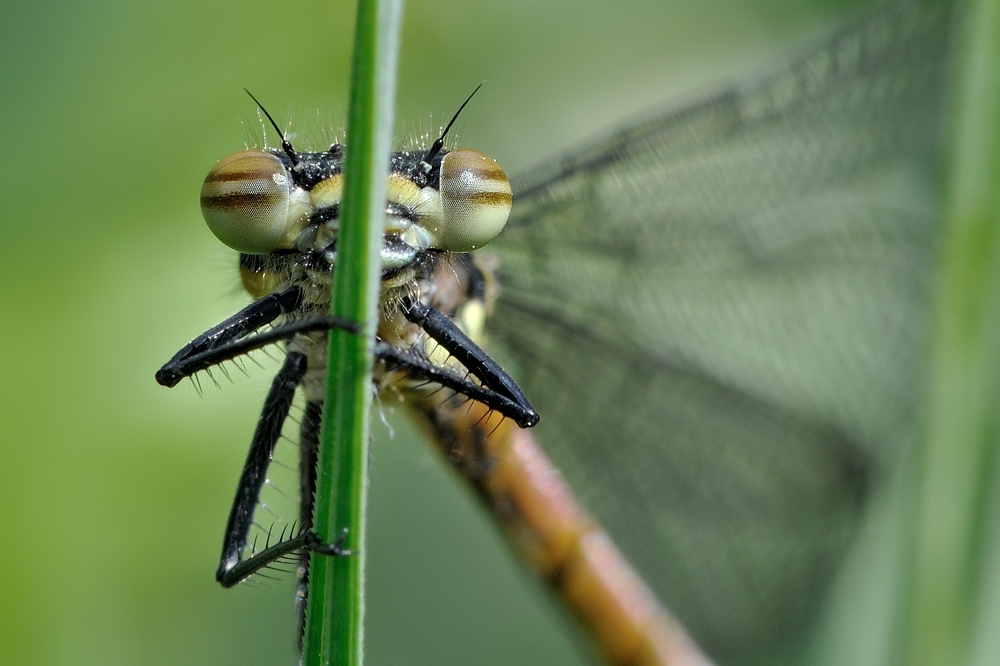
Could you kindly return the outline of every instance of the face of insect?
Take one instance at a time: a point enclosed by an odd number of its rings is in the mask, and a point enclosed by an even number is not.
[[[343,147],[335,144],[328,152],[283,154],[253,150],[240,151],[218,162],[205,179],[201,193],[201,208],[209,228],[223,243],[240,252],[253,255],[280,252],[320,253],[333,263],[339,209],[343,193]],[[419,253],[431,249],[459,252],[472,251],[488,243],[503,229],[512,204],[511,187],[505,174],[493,159],[475,150],[460,149],[426,160],[422,152],[404,152],[393,155],[393,173],[389,176],[386,216],[386,240],[381,254],[386,271],[398,270],[412,263]]]
[[[505,174],[493,159],[476,150],[439,151],[440,141],[428,151],[394,152],[388,178],[382,262],[382,315],[379,338],[398,345],[423,347],[428,359],[444,353],[400,310],[405,298],[424,302],[462,321],[475,320],[469,331],[474,336],[482,329],[480,299],[469,298],[468,286],[482,281],[482,273],[460,254],[482,247],[503,230],[512,204],[511,186]],[[302,299],[286,314],[286,322],[324,316],[328,309],[344,185],[344,145],[336,144],[324,152],[297,152],[284,140],[283,151],[244,150],[226,157],[215,165],[202,184],[201,203],[206,223],[220,241],[241,253],[240,270],[244,287],[256,299],[290,288],[299,290]],[[325,334],[321,331],[298,337],[295,346],[311,360],[305,384],[308,397],[320,400],[325,363]],[[397,373],[375,373],[377,382],[396,383]],[[447,296],[457,289],[465,294],[458,298]]]

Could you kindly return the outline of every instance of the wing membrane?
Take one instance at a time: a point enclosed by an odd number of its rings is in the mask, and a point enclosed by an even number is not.
[[[928,334],[931,271],[939,224],[937,184],[951,14],[948,4],[924,1],[874,13],[752,85],[735,87],[691,107],[654,115],[514,181],[515,205],[508,228],[498,240],[501,292],[490,326],[495,346],[542,415],[538,435],[584,500],[663,599],[706,647],[720,657],[773,646],[806,622],[850,537],[875,473],[889,467],[909,438]]]

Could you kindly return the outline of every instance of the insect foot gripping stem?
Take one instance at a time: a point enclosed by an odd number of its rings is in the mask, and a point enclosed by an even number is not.
[[[218,582],[225,588],[232,587],[262,569],[280,560],[293,552],[304,550],[331,556],[352,556],[353,552],[343,547],[349,530],[345,528],[334,544],[324,544],[315,532],[308,530],[294,537],[284,540],[232,565],[221,564],[216,576]]]

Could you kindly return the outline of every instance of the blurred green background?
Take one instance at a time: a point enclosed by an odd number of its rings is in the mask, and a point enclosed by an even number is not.
[[[203,227],[197,199],[201,181],[214,161],[244,146],[242,119],[259,128],[245,85],[283,122],[323,145],[321,129],[343,124],[353,20],[352,2],[110,2],[7,3],[0,26],[0,128],[5,148],[0,167],[0,272],[0,502],[4,535],[0,553],[0,662],[7,664],[294,664],[294,620],[291,580],[224,591],[213,581],[226,515],[270,374],[258,368],[200,396],[188,383],[169,391],[154,384],[152,373],[186,341],[243,305],[232,255]],[[400,139],[437,129],[477,84],[486,83],[458,124],[462,143],[490,153],[512,174],[655,104],[745,76],[844,14],[857,2],[710,0],[639,0],[628,2],[410,0],[406,7],[397,116]],[[467,492],[398,415],[388,414],[395,436],[377,424],[372,473],[367,656],[369,664],[572,664],[588,658],[572,626],[511,557]],[[829,611],[827,643],[856,642],[858,655],[885,638],[887,593],[861,576],[834,589],[834,600],[851,612]],[[875,534],[894,521],[887,509],[861,536]]]

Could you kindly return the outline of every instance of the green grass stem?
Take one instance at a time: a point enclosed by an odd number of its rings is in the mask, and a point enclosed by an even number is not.
[[[325,543],[335,542],[344,529],[348,530],[345,545],[353,554],[345,558],[312,554],[303,656],[305,666],[361,666],[363,654],[366,486],[372,385],[371,380],[381,264],[380,258],[386,202],[385,191],[392,137],[397,58],[403,0],[358,0],[348,119],[344,193],[341,207],[331,313],[363,324],[362,336],[336,330],[330,332],[328,371],[320,445],[314,521],[315,529]]]

